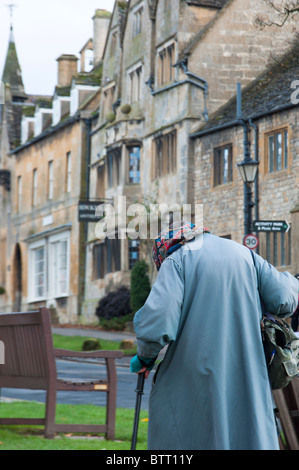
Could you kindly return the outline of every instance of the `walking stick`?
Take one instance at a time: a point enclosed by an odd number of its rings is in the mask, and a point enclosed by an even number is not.
[[[135,450],[136,448],[136,444],[138,431],[139,417],[140,413],[141,401],[143,393],[145,376],[145,372],[138,374],[137,387],[135,391],[137,392],[136,399],[135,412],[132,439],[131,446],[131,450]]]

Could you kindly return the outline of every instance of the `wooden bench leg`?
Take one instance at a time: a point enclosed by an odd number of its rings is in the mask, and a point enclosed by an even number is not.
[[[285,436],[287,442],[290,450],[299,450],[299,446],[291,415],[286,402],[284,395],[283,390],[275,390],[273,393],[275,403],[278,409],[279,417]]]
[[[106,438],[112,440],[115,438],[115,432],[116,410],[117,384],[116,369],[114,359],[107,359],[106,361],[107,367],[107,371],[109,383],[109,390],[107,394],[106,422],[107,429]]]
[[[47,392],[46,403],[45,429],[45,438],[51,439],[54,438],[55,432],[55,425],[56,403],[56,388],[52,386],[48,388]]]

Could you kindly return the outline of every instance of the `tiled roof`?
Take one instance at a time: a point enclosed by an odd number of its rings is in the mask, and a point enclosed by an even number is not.
[[[287,53],[279,59],[273,59],[274,64],[265,70],[261,75],[242,90],[242,118],[245,119],[261,116],[273,113],[287,106],[299,106],[291,102],[291,96],[294,90],[290,85],[299,77],[299,38],[293,45]],[[236,120],[237,98],[235,95],[231,100],[219,109],[212,115],[207,123],[200,127],[197,132],[208,131],[230,123]]]

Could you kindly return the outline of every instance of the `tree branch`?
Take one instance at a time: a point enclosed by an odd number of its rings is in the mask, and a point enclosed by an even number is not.
[[[269,14],[267,18],[261,15],[257,15],[255,19],[256,25],[262,28],[267,26],[271,26],[273,25],[279,27],[283,27],[285,23],[289,20],[293,19],[299,12],[299,0],[293,0],[287,1],[282,5],[274,0],[264,0],[264,2],[269,8]],[[274,14],[274,19],[271,14],[272,13]]]

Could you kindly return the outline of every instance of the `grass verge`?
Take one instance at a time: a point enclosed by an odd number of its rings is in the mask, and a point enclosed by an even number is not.
[[[60,349],[60,348],[65,349],[76,351],[82,351],[82,345],[85,340],[90,338],[87,336],[66,336],[55,334],[53,334],[54,347]],[[129,349],[120,349],[120,342],[117,342],[108,340],[100,339],[101,350],[122,350],[124,354],[128,356],[132,356],[136,354],[136,347]]]
[[[134,410],[118,408],[116,412],[116,425],[115,440],[111,441],[105,439],[104,435],[92,435],[60,434],[50,440],[44,438],[44,428],[40,426],[34,426],[0,425],[0,450],[130,450],[134,416]],[[57,404],[56,411],[56,423],[100,424],[105,422],[106,408],[93,405],[75,405]],[[0,402],[0,417],[19,418],[43,418],[45,414],[45,404],[41,403],[22,401],[12,401],[10,402]],[[79,336],[66,336],[53,334],[54,347],[76,351],[81,351],[84,340],[90,338]],[[147,412],[141,409],[138,433],[137,450],[145,450],[147,438]],[[101,350],[120,350],[119,342],[100,339]],[[136,348],[123,350],[124,354],[130,356],[136,354]]]
[[[103,435],[94,435],[58,434],[55,438],[50,440],[44,438],[44,431],[43,427],[37,426],[20,426],[14,425],[10,426],[0,425],[0,450],[130,450],[134,416],[134,409],[128,409],[118,408],[116,414],[116,427],[115,440],[106,440]],[[105,422],[105,408],[92,405],[73,405],[57,404],[56,423],[74,423],[97,424]],[[45,405],[41,403],[31,402],[14,401],[9,403],[3,402],[0,403],[0,417],[18,418],[22,417],[33,418],[40,418],[44,417],[45,409]],[[141,409],[136,450],[146,450],[147,430],[148,424],[146,411]]]

